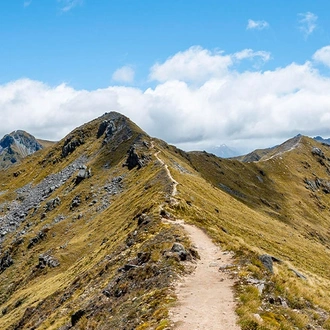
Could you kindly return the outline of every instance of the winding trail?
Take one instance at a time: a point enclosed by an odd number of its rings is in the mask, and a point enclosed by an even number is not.
[[[177,187],[178,183],[172,176],[169,169],[167,164],[165,164],[163,160],[159,158],[158,154],[159,156],[160,151],[159,151],[154,154],[154,155],[157,159],[164,167],[170,180],[171,180],[173,185],[172,188],[171,196],[174,197],[177,193]]]
[[[195,268],[193,272],[179,280],[176,284],[175,290],[178,300],[177,304],[169,311],[169,315],[172,322],[172,327],[177,330],[195,330],[199,329],[208,330],[238,330],[241,328],[236,324],[235,303],[234,294],[232,288],[235,282],[232,276],[232,256],[227,252],[222,252],[202,230],[194,226],[187,224],[182,220],[171,221],[167,219],[162,219],[166,223],[182,226],[188,234],[193,245],[197,248],[200,258],[195,264]],[[159,157],[160,150],[154,154],[157,159],[164,167],[173,185],[171,196],[173,199],[177,192],[177,187],[178,183],[172,176],[168,167]]]

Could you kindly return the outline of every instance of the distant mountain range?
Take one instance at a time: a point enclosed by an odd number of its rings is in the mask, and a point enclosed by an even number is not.
[[[212,147],[207,149],[207,151],[219,157],[224,158],[229,158],[234,157],[240,155],[239,151],[226,145],[227,144],[223,144],[218,146]]]
[[[321,143],[328,144],[330,145],[330,138],[326,139],[325,139],[320,136],[316,136],[315,138],[314,136],[314,140],[315,140]]]

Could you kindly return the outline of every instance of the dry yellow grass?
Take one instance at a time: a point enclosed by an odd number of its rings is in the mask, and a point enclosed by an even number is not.
[[[16,198],[15,190],[31,182],[38,184],[49,174],[60,171],[81,155],[89,156],[87,166],[92,168],[92,177],[76,185],[72,178],[47,198],[34,213],[30,212],[26,220],[31,224],[24,236],[24,242],[17,247],[13,246],[14,234],[8,235],[1,251],[12,250],[14,264],[0,275],[1,329],[12,329],[19,325],[20,329],[27,329],[36,324],[38,329],[56,329],[70,322],[70,316],[80,310],[86,311],[75,328],[105,329],[109,327],[120,329],[126,325],[140,329],[165,329],[169,324],[167,311],[174,298],[171,289],[171,281],[184,269],[179,261],[163,256],[176,240],[189,247],[189,242],[182,230],[160,223],[160,205],[175,218],[181,218],[202,228],[223,248],[236,253],[238,313],[242,329],[283,329],[302,328],[308,324],[318,324],[326,328],[329,322],[324,317],[329,314],[330,298],[329,249],[330,197],[321,191],[312,192],[305,187],[304,178],[327,178],[327,158],[323,166],[311,152],[314,142],[304,137],[296,149],[257,163],[242,163],[238,161],[222,160],[205,153],[185,153],[157,139],[152,139],[130,122],[132,136],[118,144],[102,146],[102,138],[96,140],[96,133],[102,118],[87,124],[72,133],[77,135],[82,129],[85,136],[85,142],[65,158],[61,157],[64,140],[49,149],[41,151],[25,159],[22,164],[0,173],[1,186],[0,205]],[[140,169],[129,170],[123,166],[129,148],[134,142],[149,159],[148,164]],[[158,150],[178,184],[177,205],[170,202],[171,184],[163,168],[153,154]],[[39,254],[46,252],[60,260],[60,267],[36,270]],[[257,257],[265,252],[283,260],[282,264],[274,264],[274,275],[267,272]],[[117,271],[136,258],[138,253],[149,253],[149,261],[141,267],[128,272]],[[123,177],[121,193],[111,196],[107,196],[104,185],[118,175]],[[61,204],[41,219],[47,201],[57,196],[61,198]],[[29,241],[45,227],[49,228],[46,238],[28,250]],[[262,295],[246,280],[250,277],[265,281],[265,289]],[[101,292],[110,285],[123,294],[108,298]],[[284,298],[289,307],[269,303],[269,297]],[[71,201],[79,195],[81,202],[79,206],[70,210]],[[290,266],[305,275],[307,280],[297,279]],[[149,220],[146,224],[139,224],[139,217],[145,213]],[[98,208],[105,198],[110,204],[104,209]],[[53,223],[58,214],[66,216],[61,222]],[[263,322],[254,317],[258,312]],[[329,150],[321,147],[329,158]]]

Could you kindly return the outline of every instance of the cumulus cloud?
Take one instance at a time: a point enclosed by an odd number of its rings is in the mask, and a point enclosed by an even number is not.
[[[270,60],[270,53],[265,51],[254,51],[251,49],[247,49],[231,54],[224,55],[224,52],[218,51],[211,51],[198,46],[194,46],[183,52],[179,52],[162,63],[157,63],[151,68],[149,78],[161,82],[165,82],[171,80],[175,80],[198,83],[203,83],[212,78],[217,78],[226,77],[228,74],[230,69],[234,63],[246,59],[252,59],[257,58],[263,62]]]
[[[269,23],[263,20],[257,21],[255,21],[251,19],[249,19],[248,22],[246,29],[248,30],[252,30],[256,29],[258,30],[262,30],[269,27]]]
[[[293,63],[275,70],[238,72],[229,66],[234,58],[245,58],[253,55],[255,51],[245,50],[233,54],[225,55],[199,48],[199,52],[194,48],[187,50],[190,61],[182,60],[183,67],[178,65],[174,58],[181,58],[185,52],[180,52],[162,63],[157,64],[157,69],[165,65],[166,70],[157,71],[154,66],[150,72],[159,74],[159,82],[154,87],[144,90],[137,88],[115,86],[91,91],[76,90],[67,85],[49,86],[41,82],[25,79],[19,80],[0,86],[0,107],[1,111],[0,132],[1,136],[13,130],[24,129],[36,136],[41,138],[58,140],[77,126],[109,111],[118,111],[128,116],[150,135],[158,137],[185,149],[202,149],[223,143],[248,151],[262,147],[268,147],[281,142],[297,134],[330,136],[330,118],[329,114],[330,102],[330,79],[319,72],[311,61],[300,64]],[[190,78],[203,77],[202,83],[196,85]],[[184,74],[183,66],[194,71]],[[228,63],[222,68],[223,56]],[[171,68],[168,61],[172,61],[174,68]],[[197,59],[192,56],[191,51],[195,52]],[[202,66],[195,65],[201,60]]]
[[[83,0],[57,0],[61,5],[61,11],[63,12],[67,12],[79,5],[81,5],[83,2]]]
[[[176,54],[168,59],[163,63],[157,63],[151,68],[150,79],[159,81],[160,82],[164,82],[170,80],[197,81],[204,81],[213,76],[221,76],[226,74],[228,67],[232,65],[232,59],[230,55],[225,55],[221,52],[213,52],[198,46],[193,46],[187,50]]]
[[[318,50],[314,53],[313,58],[314,60],[323,64],[329,67],[330,67],[330,46],[326,46]]]
[[[309,12],[305,12],[307,13],[301,13],[297,15],[300,17],[299,22],[299,28],[303,33],[305,37],[306,38],[313,33],[313,32],[317,26],[316,22],[318,18],[318,16],[313,13]]]
[[[115,81],[125,83],[131,83],[134,81],[134,77],[135,73],[132,67],[128,66],[123,66],[115,71],[112,76],[112,79]]]

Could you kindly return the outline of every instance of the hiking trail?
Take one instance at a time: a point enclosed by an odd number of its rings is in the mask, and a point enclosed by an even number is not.
[[[181,226],[187,233],[192,243],[197,249],[200,259],[196,261],[194,271],[190,274],[185,276],[178,281],[175,286],[175,292],[177,296],[177,303],[174,307],[170,309],[169,314],[173,329],[180,330],[195,330],[199,329],[208,330],[238,330],[241,328],[236,324],[237,318],[235,311],[235,300],[233,290],[233,286],[235,281],[232,275],[232,255],[228,252],[222,252],[203,231],[195,226],[187,224],[182,220],[173,221],[166,219],[161,219],[166,223]],[[169,178],[173,184],[171,196],[173,199],[177,193],[177,185],[179,184],[172,176],[168,167],[163,160],[159,158],[159,150],[154,155],[160,163],[164,166]]]

